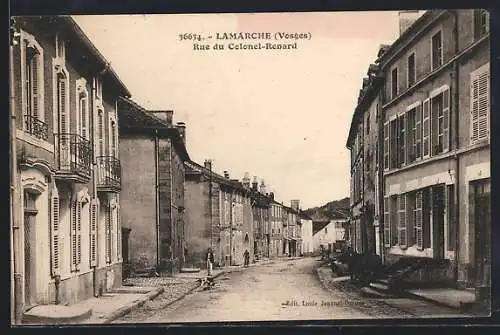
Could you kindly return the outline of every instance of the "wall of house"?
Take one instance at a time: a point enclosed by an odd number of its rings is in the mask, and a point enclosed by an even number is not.
[[[251,203],[251,199],[249,195],[245,193],[243,197],[243,224],[242,228],[243,238],[243,245],[242,249],[244,253],[246,249],[250,254],[250,262],[255,262],[254,247],[254,227],[253,223],[254,223],[252,207]]]
[[[187,178],[185,185],[185,208],[186,213],[185,218],[187,237],[186,241],[187,245],[188,254],[186,262],[190,265],[202,268],[206,268],[206,255],[208,248],[212,246],[212,242],[217,242],[217,240],[211,242],[211,221],[210,212],[209,183],[205,181],[201,181],[199,176]]]
[[[135,137],[121,137],[119,143],[122,172],[122,179],[120,199],[121,203],[121,219],[122,227],[131,229],[129,239],[129,259],[131,263],[140,264],[146,262],[150,266],[155,266],[157,261],[156,212],[155,187],[154,150],[154,141],[149,138],[137,136]],[[151,162],[151,164],[144,164],[144,162]]]
[[[305,255],[309,254],[313,252],[313,247],[312,226],[312,220],[307,220],[301,219],[301,227],[302,251]]]

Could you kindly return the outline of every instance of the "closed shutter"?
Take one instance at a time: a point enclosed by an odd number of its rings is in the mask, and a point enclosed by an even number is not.
[[[105,229],[106,247],[105,254],[106,258],[106,262],[107,264],[111,263],[111,209],[109,205],[109,203],[106,208],[105,223]]]
[[[426,99],[423,103],[423,113],[422,120],[423,134],[422,138],[423,146],[423,158],[426,158],[430,156],[430,133],[431,129],[430,120],[430,99]]]
[[[402,248],[406,248],[407,244],[407,229],[406,224],[407,226],[406,213],[406,194],[400,194],[398,198],[399,203],[398,220],[398,243]]]
[[[66,79],[63,74],[59,73],[58,75],[59,97],[58,96],[59,102],[59,106],[60,128],[60,133],[65,134],[69,133],[69,117],[67,111],[66,101],[67,91],[67,83]],[[69,138],[66,140],[69,141]]]
[[[77,246],[76,255],[77,253],[76,266],[78,270],[81,263],[81,220],[82,214],[81,216],[82,210],[82,204],[81,202],[77,202],[77,208],[76,206],[77,212],[77,225],[76,230],[77,242]]]
[[[443,152],[445,152],[449,151],[450,145],[450,136],[449,132],[450,128],[450,103],[451,99],[450,90],[448,87],[443,93],[443,148]]]
[[[97,200],[93,199],[91,203],[90,216],[90,266],[97,266],[97,230],[98,216],[99,212]]]
[[[389,197],[387,196],[385,197],[384,198],[384,246],[387,247],[391,247],[391,229],[390,214],[389,201]]]
[[[102,110],[99,110],[98,113],[98,152],[97,156],[103,156],[105,155],[104,138],[104,114]]]
[[[52,276],[59,275],[60,273],[60,269],[59,254],[60,250],[59,227],[60,203],[58,194],[54,191],[51,198],[51,270]]]
[[[122,234],[121,223],[120,210],[120,206],[117,206],[116,213],[117,213],[116,220],[117,243],[117,261],[121,261],[122,259]]]
[[[416,195],[415,210],[415,227],[416,241],[417,247],[419,250],[423,250],[423,196],[422,191],[417,191],[415,197]]]
[[[474,143],[481,140],[489,138],[489,122],[490,100],[489,94],[490,90],[490,83],[489,66],[486,66],[481,72],[472,74],[471,77],[471,142]]]
[[[419,104],[416,109],[415,120],[415,130],[416,128],[415,141],[416,145],[415,152],[415,158],[418,159],[422,158],[422,106],[423,105]]]

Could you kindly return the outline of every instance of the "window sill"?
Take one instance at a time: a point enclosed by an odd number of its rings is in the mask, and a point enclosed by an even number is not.
[[[489,138],[481,141],[464,148],[458,150],[450,151],[433,156],[424,159],[420,159],[410,164],[405,165],[399,168],[392,168],[394,169],[384,171],[384,176],[386,176],[412,169],[423,165],[441,160],[452,157],[456,155],[461,155],[466,153],[484,148],[490,145]]]
[[[44,140],[42,140],[22,130],[18,129],[16,131],[16,138],[32,145],[43,149],[50,152],[50,153],[54,153],[54,145]]]

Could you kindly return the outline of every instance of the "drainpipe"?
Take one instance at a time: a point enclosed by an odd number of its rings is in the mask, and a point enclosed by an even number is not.
[[[156,128],[154,131],[154,152],[155,158],[154,156],[155,176],[155,208],[156,230],[156,265],[158,269],[160,262],[160,232],[159,197],[159,174],[158,170],[159,156],[159,147],[158,132]]]
[[[15,95],[14,84],[14,64],[13,55],[14,45],[17,45],[16,40],[18,37],[16,29],[14,19],[11,19],[11,29],[12,33],[9,48],[9,70],[10,92],[10,167],[11,171],[10,175],[11,181],[10,191],[11,213],[11,237],[10,239],[12,255],[11,263],[13,276],[14,288],[14,309],[14,314],[13,319],[15,324],[20,324],[22,319],[23,309],[21,271],[17,256],[20,251],[19,244],[20,240],[19,236],[20,232],[18,219],[15,211],[20,207],[17,189],[16,185],[17,181],[16,131]]]
[[[460,229],[459,224],[460,209],[459,202],[460,199],[459,194],[459,158],[457,152],[459,148],[459,116],[458,118],[459,110],[459,65],[457,60],[455,60],[453,66],[454,84],[455,88],[454,93],[453,105],[455,113],[454,123],[455,155],[454,154],[455,162],[455,183],[454,187],[455,217],[455,256],[454,279],[456,285],[458,282],[458,273],[460,237],[459,233]],[[454,17],[454,34],[455,54],[458,54],[459,50],[458,21],[458,13],[453,9],[451,12]]]

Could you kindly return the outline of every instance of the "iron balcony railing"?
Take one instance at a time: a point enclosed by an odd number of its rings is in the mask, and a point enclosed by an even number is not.
[[[55,134],[56,162],[59,172],[71,174],[77,174],[89,178],[91,174],[92,150],[90,141],[77,134],[67,133],[62,133],[58,134]]]
[[[25,125],[25,131],[37,138],[46,141],[48,138],[48,125],[44,122],[37,118],[37,117],[29,115],[25,115],[24,117]]]
[[[97,172],[97,183],[98,187],[108,187],[119,188],[121,183],[121,168],[120,161],[116,158],[112,156],[96,156]]]

